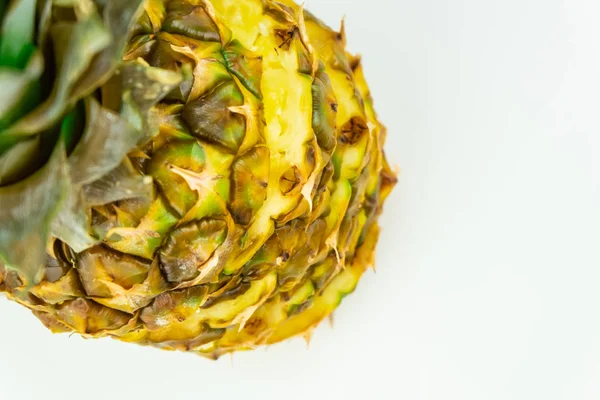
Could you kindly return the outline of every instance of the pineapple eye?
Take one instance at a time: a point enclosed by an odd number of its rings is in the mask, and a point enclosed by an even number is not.
[[[291,195],[297,193],[301,188],[301,184],[302,178],[301,173],[298,167],[294,166],[286,170],[280,179],[280,188],[283,195]]]
[[[342,134],[340,140],[342,143],[352,145],[358,142],[368,131],[368,127],[366,123],[363,119],[354,116],[351,120],[342,126],[341,131]]]

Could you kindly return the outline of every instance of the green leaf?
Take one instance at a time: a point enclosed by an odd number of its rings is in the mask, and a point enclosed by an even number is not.
[[[85,205],[78,190],[73,186],[73,182],[68,178],[65,184],[68,195],[64,202],[58,215],[53,219],[51,227],[51,235],[66,243],[71,248],[78,253],[90,248],[97,244],[98,240],[89,235],[88,229],[89,225]]]
[[[46,49],[47,42],[49,38],[49,32],[50,26],[52,22],[52,0],[38,0],[38,11],[39,17],[37,23],[37,36],[36,40],[37,44],[40,49]]]
[[[103,25],[98,13],[92,12],[76,23],[56,23],[51,28],[51,33],[55,49],[58,71],[53,90],[49,98],[39,107],[16,123],[3,134],[3,136],[12,136],[19,139],[39,133],[56,123],[63,115],[66,109],[71,108],[79,99],[71,95],[77,82],[86,72],[95,56],[109,45],[111,40],[111,35]]]
[[[172,71],[151,67],[141,62],[130,62],[125,64],[121,67],[123,94],[123,98],[121,112],[125,119],[137,129],[146,132],[146,136],[152,137],[158,126],[152,126],[152,119],[148,117],[150,110],[182,81],[182,76],[178,73]]]
[[[119,165],[128,152],[132,150],[143,137],[145,132],[135,129],[118,114],[104,108],[94,99],[88,98],[86,102],[87,126],[81,139],[70,158],[73,179],[76,184],[87,184],[101,178]]]
[[[39,137],[35,137],[18,143],[5,152],[0,155],[0,186],[9,184],[19,180],[35,171],[38,166],[33,160],[39,158],[40,152],[40,141]]]
[[[140,7],[142,0],[130,0],[126,1],[118,0],[109,0],[105,6],[103,12],[104,25],[112,35],[112,39],[109,45],[97,55],[92,65],[79,81],[73,91],[72,95],[77,98],[82,98],[95,88],[104,83],[112,74],[121,62],[123,53],[127,42],[129,38],[128,34]]]
[[[59,135],[63,140],[68,155],[77,144],[77,142],[81,135],[81,133],[84,129],[86,119],[85,110],[85,105],[80,101],[62,120],[60,124],[60,130]]]
[[[26,286],[38,283],[43,273],[45,249],[49,234],[50,226],[67,196],[69,172],[64,147],[61,142],[57,147],[49,161],[45,166],[27,179],[10,186],[0,187],[0,253],[0,257],[8,269],[16,270]]]
[[[25,69],[21,71],[12,68],[0,67],[0,86],[2,89],[0,92],[0,135],[2,135],[2,130],[8,127],[19,118],[32,110],[39,104],[41,97],[39,79],[43,71],[44,65],[43,58],[40,52],[35,52],[29,61]],[[3,150],[0,144],[0,152]]]
[[[123,163],[119,166],[100,179],[90,184],[84,186],[83,191],[86,203],[90,206],[95,206],[107,204],[122,200],[143,197],[148,197],[152,195],[153,186],[151,177],[141,175],[135,171],[126,158]]]
[[[20,70],[24,68],[35,49],[34,43],[36,0],[14,0],[12,4],[8,8],[0,33],[0,65],[14,68]]]
[[[4,19],[5,15],[5,12],[8,5],[8,1],[6,0],[2,0],[0,3],[0,21]]]
[[[122,78],[121,86],[122,90],[122,95],[120,111],[123,118],[139,131],[144,133],[140,141],[141,145],[159,133],[158,113],[153,107],[179,85],[182,79],[182,75],[172,71],[151,67],[142,62],[135,61],[123,64],[120,71]]]

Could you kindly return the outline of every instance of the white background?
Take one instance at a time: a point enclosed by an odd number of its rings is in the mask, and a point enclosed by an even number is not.
[[[88,342],[76,337],[52,336],[25,310],[0,298],[0,399],[91,400],[109,399],[268,399],[537,400],[597,400],[600,396],[600,30],[598,0],[308,0],[307,7],[335,27],[345,13],[350,49],[362,54],[380,117],[389,126],[388,157],[402,168],[399,185],[387,204],[379,249],[377,274],[368,273],[354,294],[346,299],[337,313],[334,330],[326,324],[317,331],[309,349],[301,339],[262,350],[223,358],[216,363],[189,355],[169,353],[106,340]]]

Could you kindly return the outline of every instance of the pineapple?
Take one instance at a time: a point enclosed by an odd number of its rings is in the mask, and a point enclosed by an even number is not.
[[[333,312],[344,296],[352,292],[364,271],[371,265],[379,231],[377,221],[384,201],[397,181],[382,152],[386,131],[376,117],[359,58],[346,53],[344,28],[338,33],[289,0],[97,0],[13,0],[1,10],[0,79],[4,88],[0,104],[0,291],[31,310],[53,332],[74,332],[90,338],[104,337],[171,350],[191,351],[214,359],[227,352],[251,349],[308,332]]]

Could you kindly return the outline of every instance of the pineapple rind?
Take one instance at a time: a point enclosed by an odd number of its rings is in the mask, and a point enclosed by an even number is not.
[[[102,107],[121,103],[119,116],[142,135],[118,168],[83,192],[89,235],[95,241],[75,250],[67,238],[50,235],[45,265],[35,277],[0,261],[0,291],[29,308],[54,332],[75,332],[87,337],[107,337],[168,350],[191,351],[214,359],[231,351],[247,350],[307,333],[334,311],[344,296],[352,292],[366,269],[371,266],[379,232],[377,218],[396,179],[382,154],[386,131],[377,118],[359,59],[345,52],[345,31],[335,32],[290,0],[148,0],[144,4],[123,55],[120,78],[121,100],[105,97]],[[117,176],[146,183],[147,190],[119,190]],[[117,87],[114,77],[102,90]]]

